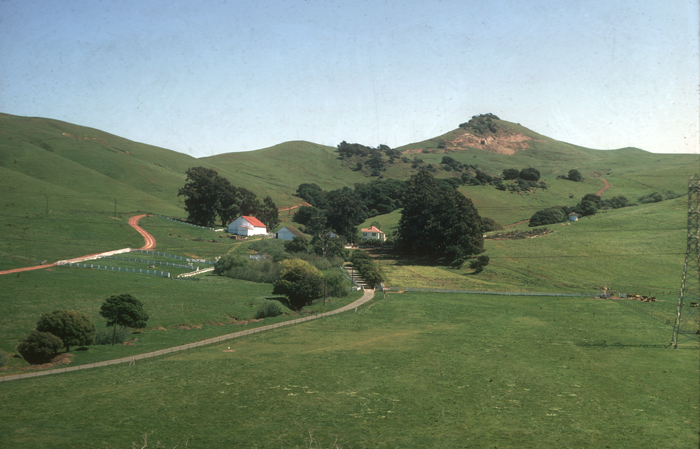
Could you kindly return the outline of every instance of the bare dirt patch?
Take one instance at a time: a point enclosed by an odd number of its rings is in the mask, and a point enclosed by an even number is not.
[[[495,153],[507,155],[512,155],[522,150],[529,148],[529,142],[532,138],[519,133],[505,133],[501,132],[485,136],[481,136],[465,132],[453,140],[446,142],[446,149],[451,150],[461,150],[469,148],[481,149]]]
[[[71,353],[63,353],[54,357],[50,362],[42,364],[26,366],[18,369],[22,371],[41,369],[47,369],[62,365],[71,363],[71,359],[74,355]]]

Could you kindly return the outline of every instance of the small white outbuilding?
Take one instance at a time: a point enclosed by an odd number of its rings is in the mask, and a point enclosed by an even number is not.
[[[303,234],[294,227],[286,226],[288,227],[284,227],[277,231],[277,239],[291,241],[295,237],[303,237]]]

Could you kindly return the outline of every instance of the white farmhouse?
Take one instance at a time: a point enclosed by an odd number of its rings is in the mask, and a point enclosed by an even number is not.
[[[244,236],[264,235],[267,234],[267,229],[266,225],[254,217],[250,216],[240,216],[228,225],[228,233]]]
[[[277,238],[281,240],[285,240],[290,241],[295,237],[303,237],[303,234],[294,227],[282,227],[277,233]]]
[[[365,228],[361,229],[362,235],[362,240],[373,240],[386,241],[386,234],[379,229],[374,226],[369,227],[371,228]]]

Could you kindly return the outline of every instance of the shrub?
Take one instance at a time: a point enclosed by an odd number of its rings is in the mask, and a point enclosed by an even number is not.
[[[91,319],[88,315],[79,312],[67,310],[56,310],[56,311],[42,315],[37,323],[36,330],[40,332],[48,332],[54,335],[60,339],[66,347],[66,351],[70,351],[70,346],[86,346],[92,343],[95,331],[95,327]]]
[[[17,350],[28,363],[35,364],[50,361],[53,356],[57,354],[59,350],[64,344],[60,338],[48,332],[42,332],[34,330],[18,345]]]
[[[333,273],[325,276],[324,283],[325,281],[326,294],[330,297],[344,297],[348,295],[348,291],[345,285],[344,277],[338,273]]]
[[[514,180],[519,178],[520,176],[520,171],[514,168],[511,168],[503,170],[502,175],[503,179],[506,180]]]
[[[116,326],[116,330],[115,327],[99,328],[95,334],[94,344],[99,345],[111,345],[113,341],[117,344],[123,343],[129,340],[131,333],[129,328],[125,326]]]
[[[303,253],[308,251],[308,240],[304,237],[296,236],[290,241],[286,241],[284,244],[284,248],[286,252],[293,253]]]
[[[470,263],[470,268],[475,269],[476,274],[484,270],[482,269],[489,264],[490,260],[489,256],[485,255],[480,255],[476,260],[472,260]]]
[[[282,314],[282,309],[280,305],[277,301],[269,301],[269,300],[262,303],[258,308],[255,315],[255,318],[258,319],[269,317],[273,317],[278,316]]]
[[[253,261],[245,266],[241,267],[235,267],[225,273],[226,276],[231,278],[263,283],[274,283],[279,276],[280,269],[278,264],[268,259],[264,259],[259,261]]]
[[[503,229],[502,225],[499,224],[492,219],[487,217],[482,217],[482,232],[488,232],[492,231],[501,230]]]
[[[529,223],[529,227],[532,227],[550,224],[560,223],[566,221],[566,216],[560,209],[556,208],[551,208],[538,211],[531,217]]]
[[[234,255],[225,255],[218,260],[215,264],[214,273],[218,275],[223,275],[229,271],[234,268],[243,267],[250,263],[250,259],[246,257],[242,256]]]
[[[567,179],[571,181],[578,182],[582,181],[582,177],[579,171],[575,169],[571,169],[568,173]]]
[[[540,179],[540,173],[537,169],[530,167],[528,168],[522,169],[520,173],[520,178],[524,180],[537,181]]]

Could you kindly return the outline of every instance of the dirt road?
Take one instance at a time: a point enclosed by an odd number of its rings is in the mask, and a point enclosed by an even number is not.
[[[128,224],[141,234],[144,238],[145,242],[144,246],[139,249],[150,250],[156,247],[156,241],[154,237],[138,225],[140,219],[147,215],[138,215],[130,218]],[[0,275],[24,272],[48,268],[56,266],[56,263],[33,266],[0,271]],[[94,256],[98,256],[104,253],[98,253],[85,256],[82,258]]]
[[[139,249],[143,250],[150,250],[156,247],[156,241],[154,237],[138,225],[139,220],[148,215],[138,215],[130,218],[128,224],[136,230],[144,237],[145,241],[145,245]]]
[[[597,196],[601,196],[603,192],[611,187],[611,186],[605,179],[601,178],[605,185],[606,186],[597,192]]]

